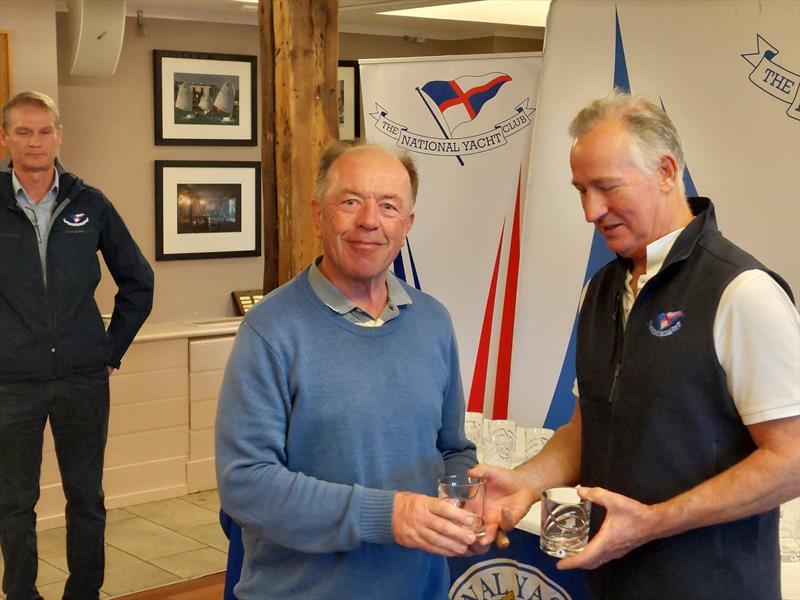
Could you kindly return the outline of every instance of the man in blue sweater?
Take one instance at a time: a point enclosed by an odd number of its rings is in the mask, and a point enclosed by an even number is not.
[[[446,598],[450,580],[444,556],[463,554],[476,539],[470,528],[475,516],[435,497],[437,479],[445,474],[463,473],[476,463],[475,447],[463,434],[464,404],[455,337],[448,311],[433,298],[405,285],[387,271],[413,225],[417,175],[412,162],[376,146],[348,146],[337,144],[323,152],[312,213],[324,254],[290,282],[272,292],[248,313],[238,333],[221,389],[216,431],[217,476],[223,509],[242,526],[245,552],[241,578],[234,591],[238,600],[263,600],[268,598],[437,600]]]

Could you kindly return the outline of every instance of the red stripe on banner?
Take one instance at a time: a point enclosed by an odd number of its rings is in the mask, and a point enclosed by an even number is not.
[[[510,245],[500,332],[498,350],[497,367],[492,419],[506,419],[508,415],[508,408],[510,381],[510,369],[513,345],[513,336],[519,271],[520,251],[520,195],[521,175],[518,182]]]
[[[471,412],[483,412],[488,367],[489,349],[490,344],[498,275],[501,251],[503,241],[505,220],[501,229],[501,234],[492,275],[477,352],[467,410]]]

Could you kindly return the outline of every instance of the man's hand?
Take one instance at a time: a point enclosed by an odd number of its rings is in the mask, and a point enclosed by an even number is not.
[[[468,471],[468,475],[475,477],[483,477],[486,481],[485,521],[487,525],[487,534],[476,541],[470,549],[470,553],[479,554],[487,551],[495,538],[498,528],[506,532],[513,530],[514,526],[526,515],[533,503],[539,499],[540,494],[526,485],[525,479],[520,473],[502,468],[481,464]]]
[[[446,500],[408,492],[396,492],[392,517],[392,532],[398,544],[411,548],[418,548],[430,553],[446,556],[465,555],[469,545],[475,542],[476,537],[471,528],[476,517],[466,510],[458,508]]]
[[[560,560],[556,565],[558,569],[594,569],[614,559],[620,558],[632,550],[654,539],[661,537],[659,524],[661,520],[656,507],[644,504],[622,495],[597,487],[590,488],[578,487],[580,497],[591,501],[594,505],[603,506],[606,510],[606,517],[601,527],[593,538],[579,554]]]
[[[108,372],[108,376],[110,377],[114,371],[116,369],[112,366],[107,366]]]

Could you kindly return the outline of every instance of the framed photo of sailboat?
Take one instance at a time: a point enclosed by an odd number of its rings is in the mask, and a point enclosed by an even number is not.
[[[231,145],[254,146],[257,142],[257,71],[256,56],[159,50],[154,50],[154,91],[155,145]]]
[[[360,85],[358,65],[358,61],[338,61],[338,82],[337,93],[339,136],[339,140],[351,140],[360,138]]]
[[[156,208],[156,261],[261,256],[261,239],[260,162],[232,161],[156,161],[155,166]]]

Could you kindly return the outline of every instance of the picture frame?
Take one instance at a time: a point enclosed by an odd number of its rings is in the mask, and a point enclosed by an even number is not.
[[[155,145],[192,145],[253,146],[257,145],[257,56],[161,50],[153,50]]]
[[[240,161],[168,161],[156,160],[155,165],[156,261],[248,257],[261,256],[261,173],[260,162]]]
[[[361,107],[360,98],[360,82],[358,61],[338,61],[338,89],[337,94],[339,133],[339,140],[352,140],[360,138],[360,111]]]

